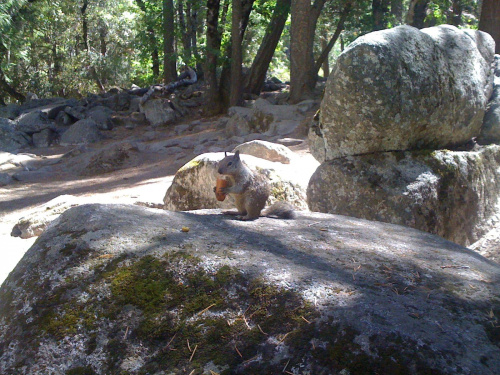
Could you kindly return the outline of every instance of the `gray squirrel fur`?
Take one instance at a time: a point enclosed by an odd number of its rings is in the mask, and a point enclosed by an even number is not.
[[[225,211],[224,214],[239,215],[242,220],[254,220],[261,216],[261,213],[271,192],[271,187],[269,182],[266,177],[258,173],[255,173],[240,159],[239,150],[233,155],[229,155],[225,154],[225,158],[218,163],[218,173],[229,177],[230,182],[230,186],[222,189],[223,194],[230,194],[234,197],[237,211]],[[272,217],[276,217],[284,219],[291,219],[295,218],[296,214],[292,205],[287,202],[281,201],[275,203],[262,212],[262,216]]]

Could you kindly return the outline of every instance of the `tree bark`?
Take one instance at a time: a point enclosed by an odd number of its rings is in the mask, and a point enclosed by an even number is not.
[[[254,59],[247,78],[244,91],[252,94],[259,95],[265,80],[266,75],[268,68],[280,39],[283,30],[290,11],[291,0],[277,0],[273,13],[273,14],[259,49]]]
[[[452,12],[448,14],[447,21],[448,23],[458,27],[462,24],[462,17],[463,9],[462,0],[453,0],[452,3]]]
[[[500,2],[497,0],[483,0],[480,19],[478,28],[482,31],[489,33],[493,38],[496,44],[495,51],[496,54],[500,54]]]
[[[406,23],[412,26],[416,27],[420,29],[424,27],[424,22],[426,17],[427,7],[430,0],[410,0],[409,9],[407,15]]]
[[[221,102],[216,73],[218,55],[220,54],[221,38],[218,28],[218,24],[220,8],[220,0],[207,0],[206,31],[206,65],[204,70],[205,80],[208,86],[207,99],[207,113],[212,114],[220,113],[221,109]]]
[[[231,100],[231,78],[232,76],[231,71],[233,50],[232,46],[232,42],[228,43],[227,44],[225,53],[227,58],[223,65],[219,86],[220,96],[223,109],[229,108]],[[247,27],[254,0],[241,0],[241,11],[239,11],[241,20],[238,27],[240,36],[238,38],[242,41]],[[241,76],[239,80],[241,85],[242,81]],[[234,6],[234,0],[233,1],[233,8]],[[241,68],[241,62],[240,64],[240,70]],[[240,87],[238,90],[242,90]]]
[[[389,4],[390,6],[389,0],[372,0],[372,5],[373,27],[374,31],[378,30],[382,30],[387,28],[387,15],[389,12]]]
[[[232,15],[231,44],[231,74],[230,91],[229,106],[233,106],[240,105],[242,101],[242,43],[243,13],[242,0],[233,0]]]
[[[163,60],[164,70],[163,75],[164,83],[167,84],[175,80],[177,75],[176,68],[176,58],[174,48],[175,39],[174,32],[174,9],[173,0],[163,0],[163,30],[164,40],[163,47],[164,53]]]
[[[5,76],[3,71],[0,65],[0,90],[4,92],[8,95],[14,99],[18,101],[23,102],[26,100],[26,97],[22,94],[17,91],[11,86],[8,83]]]
[[[144,16],[146,23],[146,30],[151,50],[152,66],[153,75],[155,79],[160,76],[160,64],[158,46],[156,35],[149,13],[148,13],[146,5],[143,0],[135,0],[138,6],[144,14]]]
[[[86,11],[88,6],[88,0],[84,0],[83,3],[82,7],[80,9],[82,17],[82,33],[84,49],[88,52],[90,51],[90,48],[88,40],[88,24],[87,15]]]
[[[84,47],[87,54],[88,64],[87,68],[91,77],[92,77],[101,92],[105,92],[105,88],[101,80],[97,71],[93,65],[91,60],[90,53],[90,45],[88,39],[88,22],[87,15],[86,11],[88,6],[88,0],[84,0],[81,8],[80,9],[82,17],[82,34]]]
[[[391,0],[391,13],[393,16],[395,20],[395,25],[399,25],[403,23],[403,1],[401,0]]]
[[[323,50],[320,56],[316,62],[315,65],[313,74],[317,75],[323,63],[328,60],[328,56],[339,37],[340,37],[341,33],[344,29],[344,25],[347,18],[352,9],[352,2],[346,2],[345,6],[340,15],[339,21],[337,25],[336,29],[332,37],[329,42]]]
[[[186,22],[186,17],[188,20],[190,16],[189,12],[190,12],[189,0],[187,5],[186,12],[184,10],[184,5],[182,0],[178,0],[178,16],[179,28],[181,35],[181,39],[183,47],[183,52],[182,56],[184,64],[189,64],[191,58],[192,52],[191,39],[191,35],[188,30],[188,26]]]
[[[291,19],[290,42],[291,55],[290,84],[290,93],[289,102],[294,103],[312,97],[312,92],[315,86],[317,79],[317,73],[315,76],[313,49],[317,20],[325,3],[325,0],[316,0],[311,7],[310,0],[292,0],[291,5]]]

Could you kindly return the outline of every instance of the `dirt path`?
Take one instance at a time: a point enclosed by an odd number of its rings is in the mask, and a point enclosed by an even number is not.
[[[123,166],[108,173],[86,177],[82,175],[82,167],[91,153],[112,148],[114,145],[125,142],[129,144],[154,145],[176,138],[182,143],[184,137],[196,137],[217,132],[216,125],[217,119],[202,119],[205,128],[199,133],[190,133],[183,136],[177,136],[172,128],[159,129],[154,131],[149,127],[140,127],[133,130],[118,128],[108,133],[108,139],[84,148],[59,146],[47,148],[31,149],[25,152],[36,156],[32,162],[36,170],[27,171],[21,166],[14,166],[10,169],[3,164],[3,172],[18,173],[21,180],[0,189],[0,264],[0,285],[37,238],[21,239],[10,235],[14,225],[36,207],[64,194],[73,195],[81,198],[82,203],[124,203],[133,204],[139,202],[154,204],[162,204],[164,196],[177,170],[196,155],[192,149],[183,150],[179,155],[153,151],[129,152],[130,157]],[[290,147],[301,156],[305,164],[312,159],[305,141],[302,145]],[[82,154],[75,157],[67,157],[69,152]]]
[[[25,152],[36,156],[35,164],[38,160],[37,170],[27,171],[21,166],[3,166],[3,172],[19,173],[21,180],[0,188],[0,260],[0,285],[37,237],[23,239],[10,236],[13,227],[20,219],[36,207],[64,194],[79,196],[84,203],[98,202],[105,203],[125,203],[148,202],[160,205],[177,169],[194,156],[191,152],[187,151],[183,157],[151,152],[132,152],[125,167],[100,176],[84,177],[75,173],[75,158],[63,157],[67,152],[79,148],[57,146],[49,148],[30,149]],[[143,140],[146,133],[151,139],[151,127],[141,127],[133,130],[118,129],[109,133],[108,139],[88,147],[88,152],[104,149],[118,142]],[[172,138],[174,133],[170,129],[154,131],[154,142]]]

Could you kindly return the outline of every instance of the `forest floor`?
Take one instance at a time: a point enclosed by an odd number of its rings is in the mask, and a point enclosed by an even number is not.
[[[66,194],[76,196],[84,203],[123,203],[127,204],[144,203],[151,205],[161,205],[166,192],[179,168],[196,156],[191,150],[182,155],[172,155],[156,152],[131,152],[125,167],[103,174],[85,177],[75,172],[79,169],[78,158],[63,156],[69,152],[79,148],[74,146],[54,146],[47,148],[35,148],[24,151],[28,154],[36,155],[39,162],[35,171],[21,173],[22,178],[16,182],[0,189],[0,264],[0,285],[35,241],[37,237],[26,239],[11,236],[12,229],[19,219],[33,211],[36,207],[46,203],[59,196]],[[174,126],[153,129],[149,126],[142,126],[134,129],[116,128],[107,133],[107,139],[85,147],[87,152],[106,149],[117,143],[126,142],[156,143],[176,137],[182,139],[184,135],[175,135]],[[312,159],[306,141],[300,145],[290,147],[304,161],[303,166],[307,167],[307,161]],[[218,132],[217,127],[218,118],[198,118],[204,126],[201,133]],[[293,133],[294,138],[306,138]]]

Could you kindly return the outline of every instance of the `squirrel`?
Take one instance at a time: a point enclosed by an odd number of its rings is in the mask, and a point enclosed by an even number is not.
[[[237,211],[225,211],[224,214],[233,215],[239,215],[241,220],[255,220],[260,216],[262,211],[271,192],[271,187],[269,182],[266,177],[258,173],[254,173],[240,158],[239,150],[234,155],[229,156],[225,152],[225,158],[218,163],[218,173],[229,177],[231,186],[222,188],[221,192],[225,194],[231,194],[235,199]],[[292,205],[287,202],[281,201],[275,203],[263,212],[263,216],[272,217],[276,217],[284,219],[293,219],[296,215]]]

